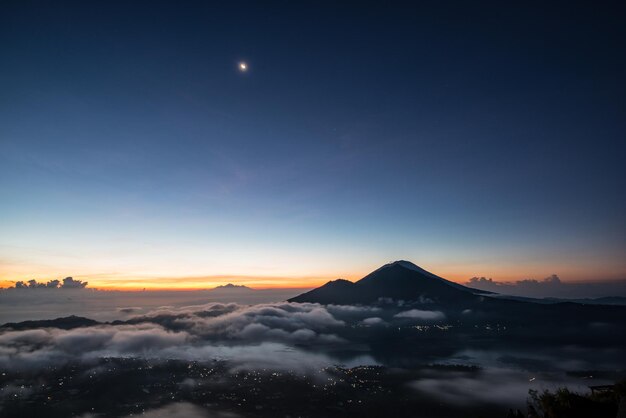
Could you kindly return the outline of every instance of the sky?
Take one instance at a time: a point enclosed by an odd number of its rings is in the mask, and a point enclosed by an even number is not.
[[[462,282],[476,276],[505,282],[558,275],[562,281],[606,281],[626,278],[626,55],[626,3],[579,4],[427,2],[411,6],[401,3],[271,2],[47,2],[7,1],[0,6],[0,286],[30,278],[45,280],[73,276],[100,288],[203,288],[234,281],[258,287],[311,287],[340,276],[354,281],[386,262],[405,258],[443,277]]]

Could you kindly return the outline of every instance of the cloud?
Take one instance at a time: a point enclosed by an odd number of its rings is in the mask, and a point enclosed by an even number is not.
[[[187,402],[178,402],[176,403],[172,403],[162,407],[148,410],[142,413],[141,416],[145,418],[236,418],[241,416],[230,412],[221,412],[213,411],[197,405]],[[128,415],[129,418],[135,415]]]
[[[387,323],[382,318],[378,317],[371,317],[365,319],[361,321],[361,324],[369,326],[382,325],[386,325]]]
[[[452,404],[465,406],[484,402],[509,406],[515,406],[520,400],[525,398],[529,384],[528,379],[516,379],[512,376],[492,372],[475,374],[458,372],[455,373],[450,372],[446,373],[430,373],[423,378],[412,383],[412,387],[422,393]]]
[[[63,284],[60,285],[60,288],[67,289],[80,289],[85,288],[88,284],[88,282],[84,282],[80,280],[76,280],[71,277],[65,277],[67,278],[63,279]]]
[[[323,368],[336,363],[336,361],[325,354],[318,352],[306,351],[286,344],[270,342],[262,342],[257,344],[235,345],[189,345],[169,348],[161,351],[162,358],[170,358],[186,360],[204,361],[208,359],[225,360],[230,362],[232,371],[256,369],[269,369],[302,372],[318,371]]]
[[[413,309],[404,311],[395,315],[394,318],[400,318],[415,319],[429,321],[434,321],[441,320],[445,319],[445,314],[440,311],[432,311],[426,310]]]
[[[374,312],[380,312],[382,309],[378,307],[371,306],[349,305],[332,305],[325,305],[326,309],[330,312],[334,314],[343,315],[366,315],[370,314]]]
[[[108,321],[126,319],[130,316],[153,311],[158,309],[167,310],[163,305],[170,305],[170,309],[188,307],[190,311],[200,309],[208,303],[227,305],[233,302],[232,298],[223,298],[208,291],[148,291],[144,292],[116,291],[101,291],[87,287],[85,288],[65,288],[61,290],[48,288],[22,289],[0,289],[0,323],[57,318],[71,314],[82,316],[101,321]],[[248,305],[255,304],[281,303],[287,296],[284,291],[276,292],[257,290],[253,299],[247,297],[237,298],[237,302]],[[122,308],[138,308],[134,313]],[[211,315],[215,312],[207,312],[206,315]]]
[[[444,402],[460,406],[465,406],[483,404],[493,404],[516,408],[522,408],[529,389],[553,389],[566,386],[576,389],[586,390],[586,386],[576,386],[566,379],[561,379],[508,369],[491,368],[474,371],[461,372],[457,371],[440,371],[432,370],[424,373],[422,378],[411,383],[410,386],[422,393]]]
[[[541,280],[532,279],[528,279],[511,282],[504,282],[496,281],[490,278],[480,277],[474,277],[469,280],[466,285],[474,288],[508,295],[540,298],[545,297],[580,298],[611,296],[626,296],[626,280],[610,282],[590,283],[570,283],[561,281],[557,275],[554,274]]]
[[[320,346],[341,344],[346,341],[332,332],[344,327],[346,322],[337,318],[321,305],[309,304],[282,303],[249,306],[233,304],[211,304],[179,308],[162,308],[145,315],[133,317],[126,321],[117,321],[113,323],[65,330],[56,328],[49,328],[21,331],[6,331],[0,333],[0,367],[13,368],[33,368],[52,363],[63,363],[77,359],[83,361],[101,357],[120,357],[175,358],[203,360],[232,354],[237,364],[252,367],[256,364],[262,364],[303,369],[333,363],[325,355],[315,355],[292,347],[297,346]],[[351,309],[335,308],[336,312],[354,313]]]
[[[140,307],[119,307],[121,308],[117,308],[117,312],[124,314],[131,314],[142,310],[142,308]]]
[[[88,283],[81,280],[76,280],[71,277],[66,277],[62,283],[58,280],[52,280],[45,283],[41,282],[37,282],[36,280],[32,279],[26,282],[22,281],[17,281],[14,288],[17,289],[82,289],[87,287]]]
[[[133,356],[144,357],[158,354],[162,350],[170,347],[184,345],[190,338],[190,334],[183,332],[171,332],[156,324],[143,324],[138,326],[130,325],[112,326],[112,325],[78,328],[71,330],[64,330],[53,328],[19,331],[8,331],[0,334],[0,366],[9,369],[34,368],[53,363],[63,364],[69,361],[111,356]]]
[[[400,308],[406,305],[425,304],[430,304],[434,303],[434,300],[428,297],[423,295],[419,295],[418,297],[413,299],[407,300],[400,299],[396,300],[390,297],[379,297],[377,301],[378,305],[384,305],[388,306],[393,305]]]
[[[554,274],[540,281],[538,280],[530,279],[520,280],[512,283],[508,282],[497,282],[490,278],[480,277],[472,277],[467,284],[477,289],[492,291],[500,293],[506,290],[524,290],[528,291],[539,290],[548,291],[557,288],[562,285],[560,278]]]
[[[202,307],[194,307],[196,311],[191,311],[187,308],[166,311],[162,310],[155,312],[156,316],[148,317],[151,321],[159,323],[168,328],[178,330],[185,330],[201,338],[218,342],[249,342],[268,341],[292,343],[306,341],[310,343],[326,343],[330,341],[340,341],[338,337],[332,335],[331,331],[344,326],[345,322],[336,318],[326,308],[316,304],[308,304],[282,303],[247,306],[215,304]],[[138,317],[131,321],[143,320],[147,317]]]

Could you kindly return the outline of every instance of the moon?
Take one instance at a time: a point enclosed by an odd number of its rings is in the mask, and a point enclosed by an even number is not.
[[[238,63],[238,68],[240,72],[246,72],[248,69],[248,65],[247,63],[242,61]]]

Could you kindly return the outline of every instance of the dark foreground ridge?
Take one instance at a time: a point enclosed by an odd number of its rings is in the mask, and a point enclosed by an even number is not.
[[[380,366],[328,367],[305,374],[287,371],[253,370],[233,370],[227,361],[206,362],[136,358],[100,358],[88,364],[78,362],[19,373],[9,372],[0,374],[0,385],[9,385],[16,381],[45,388],[28,397],[12,396],[1,402],[0,417],[128,417],[132,416],[163,417],[271,418],[292,416],[311,417],[413,417],[422,416],[434,418],[466,417],[473,418],[502,418],[527,416],[508,412],[513,408],[492,403],[474,404],[443,402],[432,396],[415,391],[412,387],[419,379],[435,374],[456,378],[460,375],[468,379],[480,376],[481,368],[455,365],[426,365],[402,372]],[[623,385],[610,386],[603,397],[592,397],[560,392],[559,397],[539,394],[529,406],[542,412],[541,403],[547,403],[559,412],[558,417],[577,418],[612,418],[616,416],[620,394],[624,392]]]

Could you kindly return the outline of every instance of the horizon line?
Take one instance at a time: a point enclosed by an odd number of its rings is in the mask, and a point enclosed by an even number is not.
[[[89,282],[86,290],[139,292],[146,291],[208,291],[227,284],[242,285],[254,290],[292,290],[313,289],[332,281],[341,279],[356,282],[368,274],[358,276],[354,275],[340,277],[336,276],[271,276],[229,275],[173,276],[119,276],[114,273],[103,273],[99,274],[62,275],[33,280],[43,283],[52,280],[61,280],[66,277],[71,277]],[[570,285],[603,284],[613,284],[626,282],[626,278],[618,278],[616,279],[605,279],[561,280],[562,284]],[[16,280],[0,279],[0,290],[13,289],[16,283],[20,281],[27,282],[33,279],[22,279]],[[514,285],[525,280],[536,280],[540,283],[544,278],[537,279],[527,278],[525,279],[503,280],[493,279],[494,282],[505,285]],[[470,278],[462,280],[448,279],[445,275],[440,277],[455,283],[471,287]],[[120,285],[119,281],[125,280],[129,285]],[[306,282],[301,284],[293,284],[294,280]],[[100,277],[94,281],[90,279]],[[286,281],[292,282],[281,284]]]

